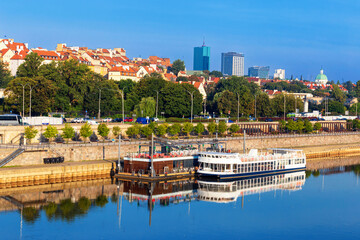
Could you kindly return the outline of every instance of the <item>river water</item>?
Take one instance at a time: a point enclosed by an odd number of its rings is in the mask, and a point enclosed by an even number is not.
[[[360,166],[349,166],[310,172],[301,172],[222,183],[198,181],[193,179],[186,179],[176,182],[149,184],[122,181],[112,183],[109,179],[73,184],[57,184],[50,186],[27,187],[20,190],[10,189],[3,191],[0,201],[0,217],[1,239],[226,239],[360,239],[360,233]]]

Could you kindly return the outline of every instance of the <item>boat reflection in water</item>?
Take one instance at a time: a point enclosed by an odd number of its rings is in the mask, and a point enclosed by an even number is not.
[[[198,200],[205,201],[221,203],[235,202],[239,196],[244,197],[245,195],[249,195],[267,192],[277,190],[282,190],[295,191],[300,190],[305,183],[306,174],[304,170],[299,172],[295,172],[284,174],[268,175],[261,177],[243,179],[238,181],[224,182],[220,182],[198,181]]]

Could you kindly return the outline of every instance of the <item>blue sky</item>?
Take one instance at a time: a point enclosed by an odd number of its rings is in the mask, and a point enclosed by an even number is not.
[[[0,18],[0,37],[6,36],[20,42],[28,42],[30,47],[42,47],[55,50],[57,43],[66,43],[70,46],[86,46],[90,48],[105,48],[124,47],[129,58],[141,56],[147,58],[150,54],[162,57],[170,57],[172,61],[179,58],[184,60],[188,69],[192,71],[193,57],[193,47],[202,45],[203,36],[206,40],[206,45],[211,46],[211,70],[220,70],[221,60],[221,52],[233,51],[245,53],[245,73],[248,67],[255,65],[270,65],[272,74],[275,68],[285,68],[287,77],[294,76],[314,79],[322,66],[329,79],[337,81],[348,80],[355,81],[360,80],[358,68],[360,60],[360,0],[319,0],[315,1],[267,0],[221,0],[172,1],[156,0],[118,1],[104,0],[100,1],[86,0],[71,1],[65,0],[60,2],[16,0],[2,2]]]

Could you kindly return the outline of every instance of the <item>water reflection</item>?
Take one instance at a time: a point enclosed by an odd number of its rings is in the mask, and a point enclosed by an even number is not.
[[[137,207],[148,208],[149,225],[151,225],[151,218],[154,211],[161,207],[169,207],[175,204],[188,204],[189,211],[191,201],[202,201],[220,203],[225,203],[236,202],[240,197],[244,207],[244,198],[249,195],[258,194],[279,190],[292,192],[301,190],[304,185],[307,178],[336,174],[347,172],[353,172],[356,176],[360,176],[360,165],[351,166],[305,171],[251,178],[228,182],[220,182],[200,181],[193,178],[188,178],[175,181],[163,182],[138,182],[121,180],[114,182],[110,179],[104,179],[70,183],[55,184],[0,190],[0,212],[16,211],[20,212],[21,220],[29,224],[35,224],[41,217],[43,212],[48,221],[57,221],[72,222],[79,218],[83,218],[94,209],[106,207],[110,202],[117,205],[118,222],[120,226],[123,200],[131,204],[135,203]]]
[[[296,172],[284,174],[272,175],[254,178],[249,178],[237,181],[229,182],[213,182],[199,181],[198,184],[199,185],[198,192],[198,199],[202,201],[206,201],[222,203],[232,202],[237,201],[238,196],[243,197],[247,195],[258,194],[271,191],[280,190],[296,191],[301,189],[301,188],[305,183],[305,171],[299,171],[301,172]]]

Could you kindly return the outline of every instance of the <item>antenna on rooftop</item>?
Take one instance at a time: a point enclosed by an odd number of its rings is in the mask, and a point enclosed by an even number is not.
[[[204,48],[205,44],[205,37],[203,37],[203,45],[202,45]]]

